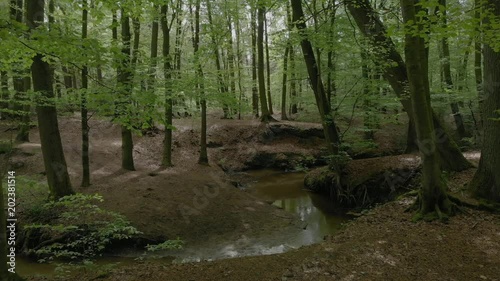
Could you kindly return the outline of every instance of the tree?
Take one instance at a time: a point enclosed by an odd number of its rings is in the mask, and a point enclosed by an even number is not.
[[[259,118],[259,97],[257,77],[257,27],[256,22],[257,6],[254,4],[251,7],[251,18],[250,22],[251,28],[252,53],[252,107],[255,118]],[[255,0],[251,2],[255,3]]]
[[[418,215],[430,218],[436,213],[441,219],[446,215],[451,213],[451,204],[447,196],[444,184],[441,177],[441,169],[436,146],[436,139],[435,130],[432,118],[432,112],[430,98],[430,92],[428,80],[427,53],[425,44],[425,40],[421,35],[426,24],[425,20],[417,19],[417,15],[418,7],[415,0],[401,0],[401,5],[405,27],[405,50],[406,64],[409,80],[409,87],[413,112],[413,116],[419,145],[419,149],[422,160],[422,177],[421,186],[418,199],[419,208]],[[412,27],[416,24],[419,32],[412,31]]]
[[[159,7],[157,4],[153,4],[153,10],[154,12],[151,32],[150,55],[151,63],[150,61],[149,74],[148,79],[146,84],[147,86],[147,95],[153,99],[155,95],[155,91],[156,71],[158,60],[158,47],[159,27],[158,16],[155,14],[159,12]],[[154,121],[152,116],[149,116],[146,122],[150,128],[154,127]],[[148,111],[155,111],[154,106],[149,105],[146,107]]]
[[[271,90],[271,73],[269,49],[269,44],[268,23],[267,18],[265,13],[264,15],[264,25],[265,45],[266,67],[266,72],[267,94],[267,98],[269,105],[268,109],[270,114],[274,114],[273,110],[273,106]]]
[[[200,61],[200,53],[199,49],[200,35],[200,4],[201,0],[196,0],[195,22],[194,27],[193,42],[193,46],[198,76],[198,80],[197,84],[200,96],[201,114],[201,126],[200,149],[200,153],[198,163],[201,164],[208,165],[207,140],[207,116],[206,112],[207,106],[206,99],[204,91],[204,86],[203,82],[204,76],[202,67]]]
[[[36,108],[41,143],[45,169],[51,198],[56,199],[74,193],[71,184],[64,155],[58,124],[57,110],[54,103],[54,94],[52,84],[51,70],[50,66],[44,59],[44,55],[38,52],[33,58],[31,68],[34,91],[40,93],[42,99],[38,101]],[[44,9],[45,0],[27,2],[27,24],[32,30],[38,28],[43,21]]]
[[[122,168],[126,170],[133,171],[135,170],[133,155],[133,146],[134,148],[131,126],[130,122],[124,122],[130,116],[130,100],[133,80],[131,50],[131,40],[130,19],[123,8],[121,11],[121,26],[122,46],[121,50],[122,56],[118,70],[118,83],[120,87],[118,114],[120,118],[123,118],[121,126],[122,150]]]
[[[81,99],[81,120],[82,142],[82,181],[81,186],[86,187],[90,186],[90,170],[89,147],[89,131],[88,118],[87,99],[87,95],[86,91],[88,88],[88,69],[87,65],[83,65],[81,73],[82,86]],[[87,0],[83,0],[82,7],[82,38],[83,42],[87,37],[88,31],[88,4]]]
[[[353,0],[346,3],[348,10],[353,17],[359,29],[368,39],[377,56],[377,63],[379,63],[386,79],[399,99],[410,120],[408,130],[407,152],[411,151],[419,146],[415,141],[417,138],[415,134],[414,120],[414,116],[409,93],[407,92],[409,83],[406,65],[401,56],[398,52],[394,43],[388,35],[385,27],[370,4],[368,0]],[[432,112],[432,119],[434,124],[437,143],[436,143],[440,161],[444,170],[461,171],[471,167],[471,163],[466,160],[456,144],[450,137],[445,128],[434,112]]]
[[[441,79],[443,90],[450,93],[450,95],[453,90],[453,84],[451,70],[449,39],[445,34],[441,39],[440,46],[440,55],[442,71]],[[465,126],[462,115],[460,112],[458,103],[455,101],[451,101],[450,105],[456,126],[458,134],[461,139],[466,137],[469,135],[466,131]],[[440,12],[439,16],[441,21],[441,26],[445,31],[447,28],[447,7],[446,0],[439,0],[439,5],[440,9],[435,10]]]
[[[290,46],[287,44],[283,58],[283,62],[282,87],[282,91],[281,112],[281,120],[288,120],[287,113],[286,101],[287,95],[287,86],[288,80],[287,82],[288,68],[288,59],[290,50]]]
[[[13,104],[13,110],[15,110],[15,115],[17,115],[20,122],[18,134],[16,136],[16,141],[23,142],[29,142],[30,116],[30,105],[28,95],[28,91],[31,85],[31,81],[29,77],[29,70],[25,69],[22,62],[17,62],[14,68],[16,74],[13,77],[14,98],[12,102]],[[23,0],[11,0],[11,5],[10,14],[11,20],[20,24],[24,22],[23,4]]]
[[[480,160],[478,169],[475,174],[469,188],[475,196],[497,202],[500,202],[500,166],[500,151],[497,146],[500,142],[500,83],[497,81],[500,76],[500,58],[499,43],[492,40],[484,44],[482,53],[484,60],[483,87],[482,95],[480,96],[481,104],[481,111],[484,117],[483,122],[484,133]],[[500,15],[500,1],[488,0],[485,5],[492,10],[484,22],[485,28],[485,32],[489,33],[498,32],[493,23],[493,17],[496,21]]]
[[[317,107],[320,115],[327,145],[329,152],[334,155],[338,154],[339,151],[340,139],[335,122],[331,113],[331,107],[328,101],[322,80],[318,68],[318,64],[315,58],[313,48],[305,33],[306,27],[304,14],[302,8],[301,0],[291,0],[291,5],[293,14],[292,18],[295,25],[298,30],[301,37],[301,45],[302,51],[309,76],[310,84],[313,90]]]
[[[160,21],[162,29],[163,35],[163,46],[162,53],[164,61],[164,66],[163,66],[165,82],[165,129],[164,146],[162,164],[163,167],[169,167],[173,166],[172,161],[172,136],[173,124],[172,120],[173,114],[172,80],[172,65],[170,53],[170,32],[171,26],[167,23],[168,9],[168,4],[161,5],[161,10]]]
[[[266,95],[266,86],[264,62],[264,28],[265,6],[262,0],[258,0],[257,7],[257,37],[256,41],[257,49],[257,66],[258,88],[259,96],[261,108],[261,115],[260,120],[263,122],[268,122],[273,119],[269,110]]]
[[[480,28],[481,26],[481,0],[474,0],[474,17],[477,22],[476,35],[474,42],[474,67],[475,81],[479,104],[480,116],[480,127],[483,128],[484,117],[481,111],[483,101],[481,100],[483,85],[482,61],[482,57],[481,32]]]
[[[228,105],[227,101],[228,93],[228,88],[224,80],[222,71],[221,60],[218,45],[217,39],[215,33],[215,26],[214,22],[212,18],[212,13],[211,2],[212,1],[208,0],[206,1],[207,7],[208,21],[212,29],[210,33],[211,37],[213,51],[217,74],[217,78],[219,86],[219,91],[223,100],[222,104],[224,116],[223,118],[229,118],[230,114]]]

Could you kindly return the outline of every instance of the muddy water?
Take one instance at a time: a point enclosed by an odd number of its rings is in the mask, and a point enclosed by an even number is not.
[[[210,241],[194,245],[186,245],[183,250],[155,253],[155,256],[171,257],[157,262],[172,262],[171,256],[175,256],[177,262],[211,260],[235,257],[263,255],[282,253],[289,250],[322,241],[325,235],[332,234],[339,230],[342,223],[349,219],[345,216],[339,215],[326,198],[307,192],[303,188],[304,173],[286,173],[268,170],[250,172],[248,176],[252,179],[250,184],[246,187],[248,191],[282,209],[297,214],[302,222],[300,227],[292,227],[272,233],[266,233],[258,237],[248,237],[243,235],[239,239],[232,241]],[[38,264],[18,259],[17,270],[22,276],[33,275],[41,275],[50,276],[55,274],[56,265]],[[96,264],[102,266],[120,266],[133,265],[138,263],[133,257],[105,257],[99,259]]]
[[[287,173],[266,170],[251,173],[258,180],[251,188],[255,189],[256,194],[263,197],[274,201],[273,205],[290,212],[296,213],[305,224],[305,228],[299,236],[298,244],[305,245],[318,242],[326,235],[332,234],[339,230],[342,224],[350,219],[335,208],[328,199],[322,196],[308,192],[303,187],[305,173]]]
[[[246,175],[253,180],[246,187],[250,192],[280,208],[297,214],[302,222],[300,228],[295,225],[277,232],[265,233],[257,237],[251,237],[243,236],[235,241],[218,242],[205,245],[188,246],[183,250],[174,254],[179,262],[209,260],[237,257],[264,255],[282,253],[292,249],[322,241],[325,235],[332,234],[339,230],[342,224],[348,221],[348,217],[339,213],[326,198],[306,191],[303,187],[305,173],[286,173],[270,170],[252,171]]]

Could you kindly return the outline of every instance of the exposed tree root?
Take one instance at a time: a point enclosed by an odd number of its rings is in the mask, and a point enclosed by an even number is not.
[[[478,201],[478,203],[476,204],[468,202],[465,201],[457,197],[452,195],[448,195],[449,200],[454,203],[458,206],[463,206],[471,209],[485,211],[496,213],[500,213],[500,204],[483,201]]]

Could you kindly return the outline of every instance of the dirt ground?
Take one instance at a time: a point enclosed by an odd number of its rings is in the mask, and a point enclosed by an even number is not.
[[[220,120],[210,119],[208,133],[210,166],[198,165],[198,121],[191,119],[176,120],[174,124],[177,128],[174,134],[173,167],[165,170],[160,168],[163,135],[159,134],[136,138],[134,153],[137,171],[127,172],[120,169],[120,128],[104,120],[91,118],[91,153],[92,187],[84,189],[80,188],[80,146],[79,119],[75,117],[62,117],[59,122],[70,175],[76,191],[103,194],[105,207],[123,214],[142,232],[143,241],[159,241],[179,237],[191,244],[201,240],[225,241],[289,228],[300,229],[299,221],[294,215],[272,206],[251,194],[235,187],[236,183],[227,174],[257,167],[263,163],[272,163],[273,168],[290,169],[309,164],[318,164],[323,153],[321,139],[316,135],[320,125],[294,122],[281,122],[270,127],[256,121]],[[379,206],[347,225],[344,230],[320,244],[304,247],[283,254],[218,260],[211,262],[176,264],[159,264],[155,262],[139,262],[136,266],[120,267],[109,272],[85,271],[64,280],[169,280],[409,280],[500,280],[500,216],[478,211],[469,210],[451,218],[448,224],[438,223],[411,222],[411,213],[404,212],[412,200],[407,198]],[[22,145],[14,158],[18,173],[44,180],[43,167],[37,132],[35,128],[31,132],[31,143]],[[405,132],[404,128],[389,127],[378,136],[379,145],[375,154],[385,155],[400,151],[404,137],[401,133],[395,137],[395,132]],[[464,186],[472,177],[474,169],[457,174],[452,174],[449,179],[450,189],[456,194],[465,196]],[[477,160],[477,154],[471,153],[469,157]],[[31,280],[45,280],[34,276]],[[1,133],[6,129],[0,125]]]

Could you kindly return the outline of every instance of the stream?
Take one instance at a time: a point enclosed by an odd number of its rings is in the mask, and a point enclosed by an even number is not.
[[[254,180],[246,187],[256,196],[268,201],[273,201],[273,205],[286,211],[296,213],[301,219],[304,229],[282,230],[272,233],[267,233],[258,237],[249,237],[243,236],[235,241],[227,241],[223,243],[209,241],[205,243],[194,245],[186,245],[183,249],[161,253],[155,253],[155,256],[164,258],[153,260],[157,262],[171,262],[174,256],[174,262],[191,262],[248,256],[254,256],[283,253],[289,250],[316,243],[322,241],[325,235],[333,234],[340,229],[343,223],[349,220],[347,216],[341,215],[332,207],[327,198],[306,191],[303,187],[304,173],[287,173],[270,170],[250,171],[248,175]],[[21,276],[32,275],[40,275],[49,276],[54,275],[57,266],[53,264],[39,264],[22,259],[18,259],[17,270]],[[131,265],[138,262],[134,257],[101,257],[94,264],[101,266],[110,266],[117,263],[121,266]]]

